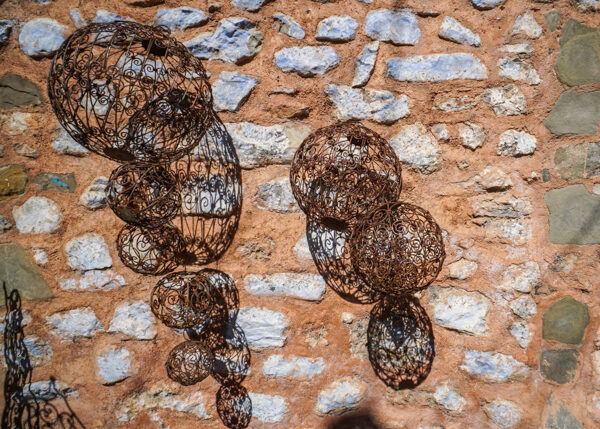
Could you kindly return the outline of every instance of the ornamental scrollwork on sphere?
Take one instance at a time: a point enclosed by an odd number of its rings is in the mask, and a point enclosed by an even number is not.
[[[246,388],[239,384],[225,384],[221,386],[216,395],[216,405],[219,416],[224,425],[233,429],[243,429],[249,426],[252,415],[252,402]]]
[[[172,349],[169,354],[165,365],[168,377],[172,380],[185,386],[189,386],[202,381],[210,374],[212,363],[212,355],[210,351],[202,342],[196,341],[184,341]]]

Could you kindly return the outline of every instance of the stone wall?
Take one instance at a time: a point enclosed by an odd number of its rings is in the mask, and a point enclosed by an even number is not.
[[[255,408],[252,427],[327,428],[342,413],[367,416],[382,428],[590,428],[600,426],[600,354],[598,282],[600,251],[600,86],[600,4],[594,0],[271,0],[198,0],[182,3],[171,0],[6,0],[0,8],[0,116],[0,275],[22,290],[26,341],[35,365],[33,382],[57,378],[79,418],[90,428],[123,427],[221,427],[213,402],[218,383],[210,380],[185,388],[168,381],[163,365],[168,351],[183,338],[155,320],[146,302],[156,280],[126,270],[116,254],[115,237],[122,223],[106,206],[103,193],[107,177],[117,164],[86,151],[59,129],[45,94],[49,57],[69,33],[87,21],[108,21],[124,17],[143,23],[163,23],[201,59],[210,73],[216,105],[234,140],[243,167],[244,203],[240,226],[231,249],[214,266],[234,276],[241,295],[240,321],[252,348],[252,368],[246,382]],[[370,307],[348,303],[326,288],[311,259],[304,232],[305,219],[292,197],[287,173],[295,149],[310,130],[352,117],[360,120],[389,140],[404,165],[402,198],[430,210],[445,232],[447,259],[438,280],[419,297],[434,322],[436,357],[429,378],[415,390],[393,392],[375,377],[366,356],[365,339]]]

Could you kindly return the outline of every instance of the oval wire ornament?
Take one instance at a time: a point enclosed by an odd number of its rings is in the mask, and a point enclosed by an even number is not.
[[[193,385],[205,379],[211,373],[212,359],[212,355],[209,349],[203,343],[196,341],[186,341],[174,347],[170,352],[165,365],[168,377],[172,380],[185,386]]]

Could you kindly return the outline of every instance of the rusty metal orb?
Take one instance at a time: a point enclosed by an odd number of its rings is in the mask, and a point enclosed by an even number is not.
[[[124,221],[130,224],[146,228],[155,228],[167,222],[175,216],[181,205],[180,195],[177,191],[177,184],[175,176],[166,168],[160,164],[142,163],[128,163],[120,166],[111,173],[106,191],[107,203],[116,215]]]
[[[373,307],[371,312],[367,334],[367,343],[369,359],[375,373],[386,385],[396,390],[416,387],[425,380],[430,372],[435,355],[434,339],[431,322],[424,309],[415,298],[408,295],[400,297],[386,297]]]
[[[429,212],[417,206],[401,202],[383,204],[371,212],[355,227],[349,242],[351,259],[355,268],[372,288],[385,294],[399,295],[416,291],[427,287],[439,274],[445,258],[445,252],[442,231]]]
[[[203,343],[196,341],[186,341],[174,347],[169,354],[165,365],[168,377],[172,380],[186,386],[192,385],[203,380],[210,374],[212,363],[212,356],[210,351]]]
[[[175,272],[163,277],[154,287],[150,299],[151,309],[155,316],[163,322],[166,326],[179,329],[188,328],[204,323],[210,315],[213,305],[213,294],[211,284],[202,273],[182,272]]]
[[[54,111],[60,123],[74,140],[93,152],[119,162],[138,160],[173,160],[189,152],[205,130],[203,125],[212,108],[212,96],[205,70],[200,61],[182,44],[170,36],[168,28],[121,21],[110,23],[93,23],[77,30],[65,41],[55,55],[50,68],[48,80],[48,95]],[[171,107],[170,112],[164,119],[187,116],[190,125],[183,127],[183,134],[190,133],[196,134],[194,138],[159,139],[161,151],[143,145],[136,148],[137,140],[130,135],[131,118],[137,118],[137,128],[143,126],[139,119],[157,120],[157,100],[167,100]],[[173,126],[163,121],[163,125],[173,130]],[[172,133],[171,137],[182,137],[176,133]]]
[[[319,129],[306,138],[295,153],[290,173],[290,179],[293,193],[299,205],[310,220],[318,222],[331,229],[343,230],[352,225],[371,209],[385,202],[398,200],[401,190],[401,165],[392,148],[387,141],[371,130],[358,123],[351,122],[331,126]]]
[[[252,415],[252,402],[249,396],[246,388],[239,384],[232,383],[221,386],[216,395],[216,406],[220,419],[225,426],[232,429],[243,429],[249,426]]]

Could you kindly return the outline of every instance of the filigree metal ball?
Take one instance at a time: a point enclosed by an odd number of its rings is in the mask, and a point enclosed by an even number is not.
[[[169,354],[165,365],[168,377],[174,381],[186,386],[192,385],[203,380],[210,374],[212,363],[212,356],[210,351],[203,343],[196,341],[186,341],[174,347]]]
[[[214,357],[211,376],[221,384],[240,383],[246,378],[250,368],[251,355],[244,332],[238,324],[231,324],[222,327],[211,325],[204,329],[198,336],[211,351]]]
[[[213,308],[213,291],[210,283],[202,273],[182,272],[176,272],[167,275],[158,282],[153,289],[150,300],[152,313],[168,327],[181,329],[188,328],[204,323],[210,315]]]
[[[106,198],[108,204],[116,215],[127,223],[145,228],[155,228],[167,222],[175,216],[181,205],[180,195],[177,191],[176,177],[166,168],[159,164],[137,163],[129,163],[122,165],[113,171],[110,177],[106,191]]]
[[[386,385],[396,390],[416,387],[429,375],[435,354],[434,340],[431,322],[425,311],[414,297],[406,295],[401,297],[386,297],[372,308],[367,334],[367,343],[369,359],[376,374]]]
[[[401,165],[390,144],[373,131],[357,123],[344,123],[319,129],[305,139],[295,154],[291,168],[290,177],[292,189],[297,202],[310,220],[318,222],[331,229],[344,230],[373,208],[385,202],[398,200],[401,189]]]
[[[385,294],[399,295],[416,291],[426,287],[438,276],[443,264],[445,253],[442,232],[439,226],[427,211],[419,207],[404,202],[396,202],[382,205],[371,212],[355,227],[350,240],[350,253],[355,269],[372,288]]]
[[[249,396],[246,388],[239,384],[228,384],[221,386],[216,395],[216,406],[220,419],[225,426],[232,429],[243,429],[249,426],[252,415],[252,402]]]
[[[205,132],[205,122],[212,109],[212,94],[201,61],[182,44],[170,36],[168,29],[131,22],[93,23],[77,30],[65,41],[55,55],[49,72],[48,91],[50,102],[60,123],[77,142],[94,152],[120,162],[138,160],[174,160],[190,151]],[[151,131],[157,133],[157,147],[148,144]]]

